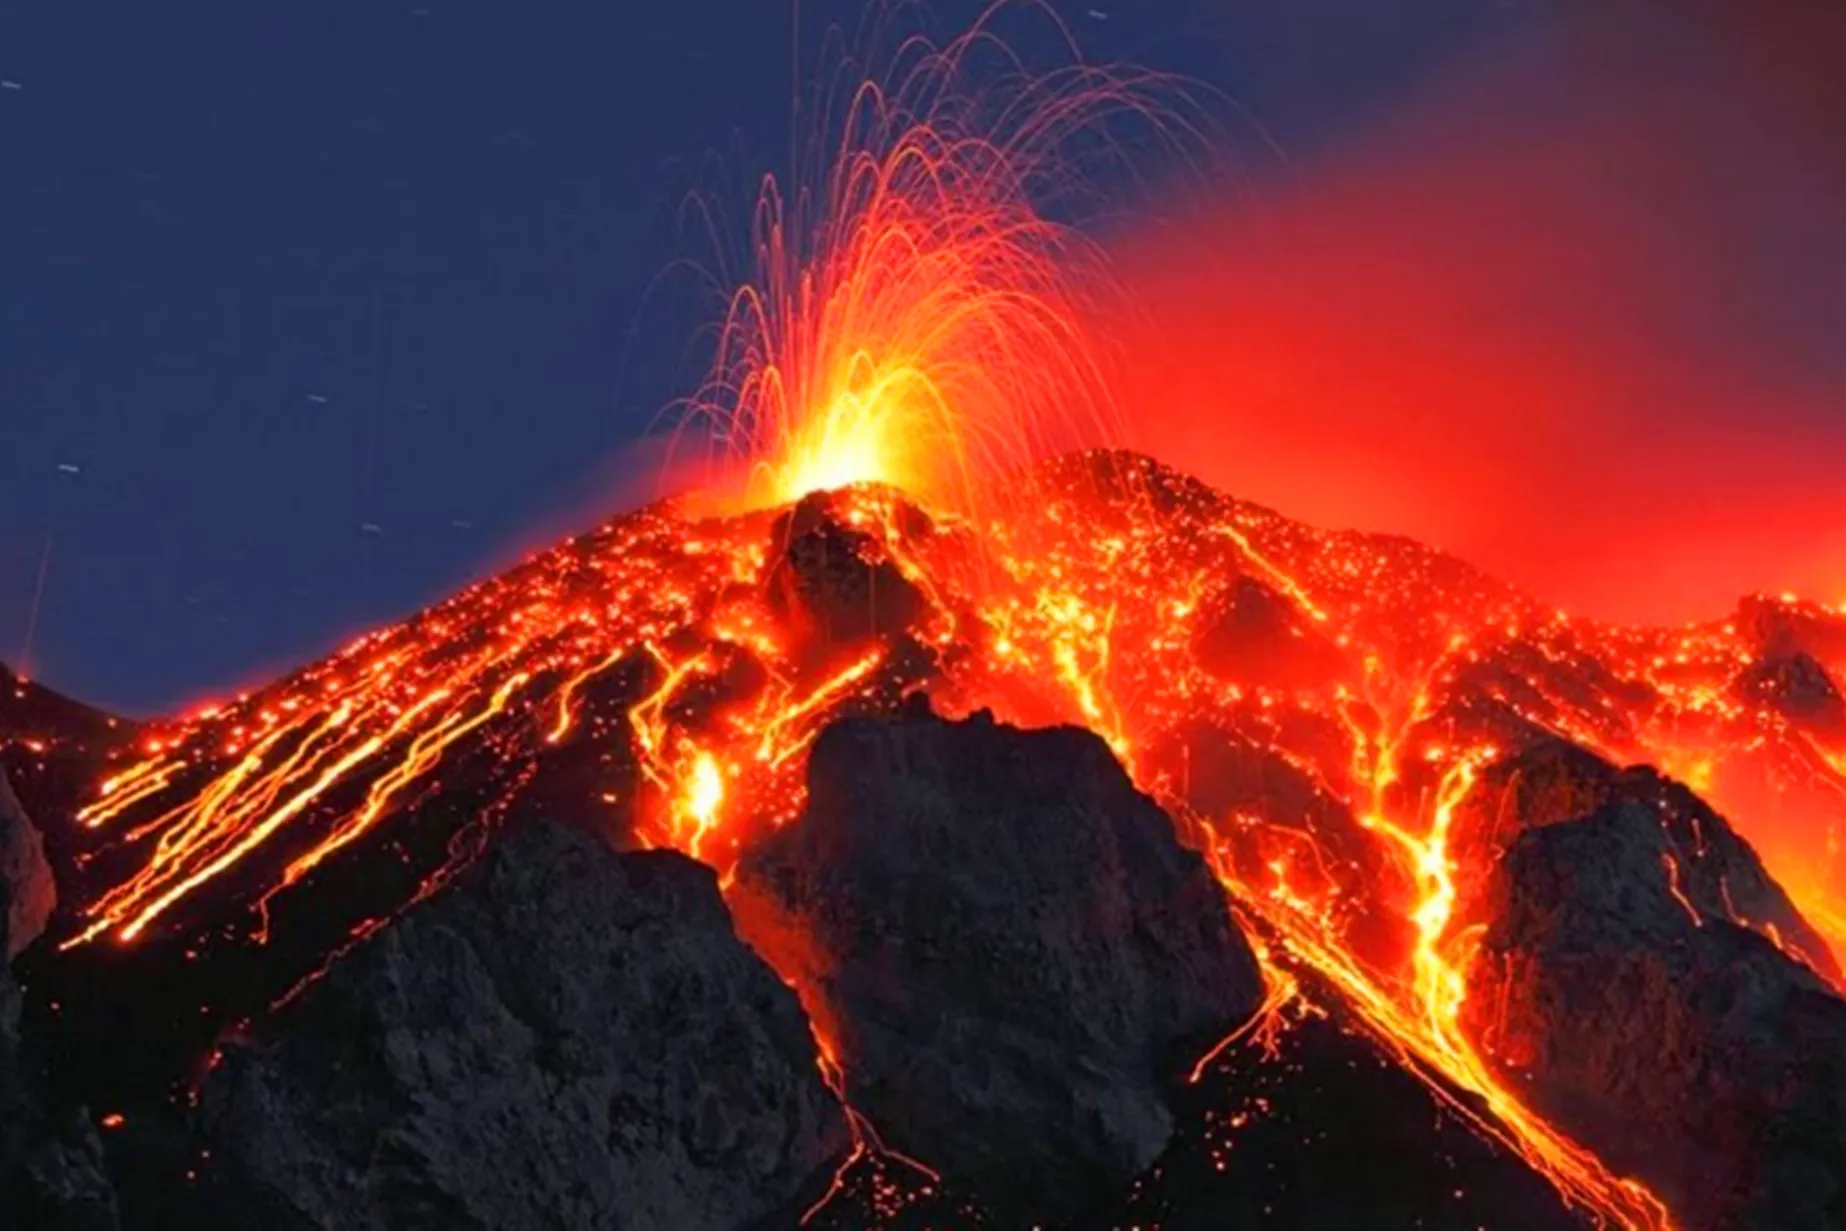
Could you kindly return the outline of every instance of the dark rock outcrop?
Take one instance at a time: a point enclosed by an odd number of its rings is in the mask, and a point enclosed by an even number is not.
[[[824,732],[811,753],[807,810],[745,860],[732,898],[747,936],[812,993],[810,1011],[839,1048],[848,1099],[892,1145],[978,1193],[1004,1218],[1067,1217],[1105,1197],[1155,1159],[1173,1128],[1164,1079],[1255,1009],[1261,994],[1259,971],[1203,861],[1177,844],[1168,818],[1133,786],[1100,738],[1073,728],[1029,732],[997,725],[983,714],[956,724],[916,710],[897,718],[840,722]]]
[[[14,792],[4,767],[0,767],[0,882],[5,888],[5,943],[0,953],[8,961],[41,936],[55,908],[57,896],[52,870],[46,857],[42,835],[27,815]]]
[[[810,652],[901,631],[911,626],[928,607],[924,595],[903,575],[879,536],[861,526],[850,524],[840,494],[821,492],[808,495],[779,518],[771,534],[780,549],[766,576],[769,604]],[[922,514],[900,500],[892,503],[899,533],[924,533],[928,523]]]
[[[1745,636],[1759,659],[1780,657],[1798,653],[1806,653],[1823,662],[1839,663],[1846,660],[1846,613],[1810,601],[1755,595],[1740,600],[1730,622]]]
[[[1846,700],[1823,664],[1808,653],[1798,651],[1755,660],[1738,675],[1737,690],[1748,700],[1767,705],[1795,724],[1820,735],[1837,736],[1846,731]]]
[[[1197,618],[1192,645],[1199,665],[1224,679],[1247,685],[1293,688],[1322,686],[1342,677],[1348,667],[1343,653],[1298,606],[1280,593],[1252,577],[1240,577],[1206,599]]]
[[[1752,848],[1724,818],[1687,787],[1646,766],[1619,767],[1575,745],[1551,737],[1491,766],[1455,817],[1453,845],[1462,868],[1492,868],[1497,857],[1526,832],[1582,818],[1620,803],[1632,804],[1654,817],[1672,846],[1679,886],[1701,914],[1749,927],[1776,939],[1830,979],[1840,974],[1827,943],[1800,913]],[[1484,883],[1462,885],[1465,899],[1486,888]]]
[[[1179,1101],[1180,1128],[1166,1153],[1135,1186],[1125,1205],[1087,1224],[1099,1229],[1156,1228],[1168,1231],[1589,1231],[1589,1222],[1568,1208],[1550,1185],[1510,1150],[1483,1135],[1372,1036],[1352,1023],[1332,995],[1310,993],[1327,1012],[1301,1014],[1272,1036],[1244,1039],[1206,1066],[1200,1082],[1187,1085]]]
[[[1688,1227],[1705,1231],[1795,1231],[1846,1228],[1846,1006],[1821,978],[1756,931],[1731,922],[1708,887],[1693,882],[1698,855],[1654,809],[1632,800],[1617,800],[1585,818],[1528,830],[1510,844],[1490,886],[1480,986],[1496,990],[1477,998],[1475,1027],[1502,1064],[1526,1087],[1536,1107],[1599,1154],[1610,1166],[1654,1185]]]
[[[107,1172],[102,1144],[94,1123],[83,1108],[33,1109],[28,1112],[29,1138],[9,1172],[0,1210],[20,1220],[17,1225],[41,1231],[113,1231],[121,1224],[117,1194]]]
[[[7,1224],[53,1231],[112,1231],[119,1223],[116,1195],[105,1170],[102,1148],[94,1125],[83,1108],[57,1105],[40,1089],[29,1059],[30,1045],[23,1025],[23,995],[13,976],[10,958],[44,930],[55,896],[38,835],[11,792],[4,770],[0,770],[0,955],[0,1088],[0,1214]]]
[[[581,831],[543,822],[516,831],[489,851],[460,884],[391,924],[270,1022],[274,1041],[230,1046],[206,1086],[201,1115],[215,1154],[238,1182],[274,1194],[320,1229],[402,1226],[720,1229],[746,1226],[775,1208],[848,1142],[844,1117],[818,1074],[814,1041],[793,994],[737,940],[710,870],[671,852],[618,855]]]

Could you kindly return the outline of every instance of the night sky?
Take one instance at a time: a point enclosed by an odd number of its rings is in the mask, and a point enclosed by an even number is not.
[[[36,608],[29,664],[35,676],[80,698],[139,715],[257,681],[427,602],[522,550],[648,495],[646,433],[700,375],[696,334],[714,306],[665,273],[677,258],[710,255],[675,212],[689,188],[748,184],[786,161],[794,48],[812,63],[823,26],[862,7],[803,0],[797,40],[794,0],[680,0],[660,5],[563,0],[531,5],[435,0],[297,3],[5,0],[0,3],[0,615],[0,661],[20,662]],[[1286,155],[1244,168],[1256,179],[1371,131],[1458,56],[1541,18],[1531,4],[1485,0],[1080,0],[1058,4],[1092,59],[1126,59],[1187,74],[1233,98]],[[982,4],[937,0],[927,10],[933,30],[958,30]]]

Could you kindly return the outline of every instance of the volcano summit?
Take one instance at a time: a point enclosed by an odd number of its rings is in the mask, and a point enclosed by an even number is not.
[[[1018,475],[1019,499],[964,516],[925,513],[892,489],[858,486],[736,516],[703,517],[672,501],[617,518],[250,694],[206,711],[139,725],[111,719],[11,676],[0,700],[0,758],[20,802],[3,850],[43,846],[58,893],[55,914],[17,960],[6,1031],[8,1200],[51,1225],[247,1224],[254,1209],[294,1226],[1287,1226],[1823,1228],[1846,1226],[1846,1004],[1838,998],[1846,749],[1836,717],[1846,613],[1788,598],[1751,598],[1712,623],[1677,629],[1614,628],[1571,618],[1414,541],[1307,527],[1131,453],[1082,452]],[[7,858],[8,901],[45,901],[25,858]]]

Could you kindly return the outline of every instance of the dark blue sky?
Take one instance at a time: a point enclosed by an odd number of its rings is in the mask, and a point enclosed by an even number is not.
[[[702,252],[675,224],[675,205],[712,157],[740,184],[778,166],[788,143],[793,0],[554,1],[521,5],[458,0],[279,3],[119,0],[0,1],[0,468],[0,660],[19,660],[47,552],[32,664],[38,677],[83,698],[139,714],[262,677],[439,596],[472,573],[617,501],[623,452],[698,375],[688,341],[701,321],[688,295],[646,293],[673,258]],[[1496,0],[1427,0],[1410,6],[1336,0],[1084,0],[1061,5],[1093,59],[1128,58],[1193,75],[1232,95],[1292,152],[1372,124],[1404,90],[1510,11]],[[861,7],[805,0],[802,48],[812,58],[822,24]],[[929,11],[937,29],[958,28],[980,5],[940,0]]]

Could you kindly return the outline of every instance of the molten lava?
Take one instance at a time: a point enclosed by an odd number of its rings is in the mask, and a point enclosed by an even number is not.
[[[1218,493],[1142,457],[1091,451],[1027,466],[1036,455],[1107,426],[1103,365],[1079,325],[1099,273],[1083,240],[1037,213],[1033,194],[1064,136],[1102,105],[1141,106],[1133,81],[1088,72],[1036,80],[996,114],[953,89],[980,32],[935,53],[917,48],[899,89],[855,91],[821,198],[765,196],[756,218],[761,277],[733,299],[713,380],[691,409],[723,426],[724,454],[743,463],[713,516],[672,501],[615,519],[246,697],[147,729],[107,754],[108,772],[78,817],[84,899],[62,947],[274,943],[305,923],[291,905],[370,860],[405,860],[415,875],[393,910],[440,884],[466,848],[421,855],[394,835],[454,799],[490,798],[497,817],[553,781],[570,785],[529,805],[591,810],[634,843],[676,847],[727,873],[752,837],[797,815],[805,750],[830,720],[889,709],[919,692],[946,713],[986,708],[1019,724],[1078,723],[1099,732],[1211,863],[1269,966],[1270,1004],[1238,1037],[1285,1029],[1289,1005],[1329,998],[1357,1017],[1463,1118],[1516,1152],[1594,1219],[1633,1229],[1673,1225],[1662,1203],[1540,1119],[1461,1023],[1471,984],[1472,895],[1494,850],[1456,833],[1460,811],[1492,761],[1550,736],[1623,761],[1651,761],[1712,792],[1785,880],[1809,920],[1846,945],[1840,826],[1846,819],[1846,738],[1744,681],[1751,669],[1797,651],[1835,675],[1846,666],[1846,611],[1762,599],[1728,620],[1681,629],[1618,628],[1570,618],[1441,554],[1400,538],[1320,531]],[[369,917],[337,921],[336,941],[377,926]],[[872,1127],[855,1121],[862,1156],[882,1154]],[[1835,973],[1830,953],[1801,958]]]
[[[686,437],[707,443],[713,485],[731,509],[779,506],[811,493],[867,482],[895,486],[939,511],[964,513],[989,496],[992,477],[1046,453],[1113,436],[1113,402],[1089,324],[1112,299],[1106,264],[1093,239],[1042,212],[1046,199],[1070,184],[1073,137],[1096,137],[1101,118],[1128,113],[1158,123],[1169,112],[1167,86],[1154,74],[1074,66],[1028,75],[989,29],[1000,9],[1027,7],[1001,1],[969,33],[939,49],[917,37],[899,45],[886,80],[852,82],[843,99],[818,91],[810,109],[830,120],[816,143],[821,165],[788,194],[767,179],[753,211],[752,277],[730,296],[711,377],[685,407]]]

